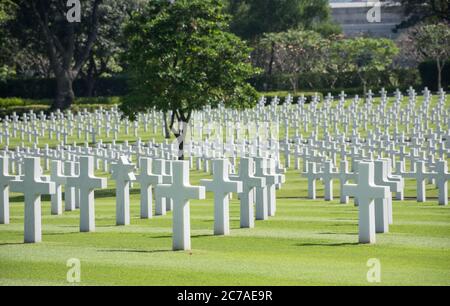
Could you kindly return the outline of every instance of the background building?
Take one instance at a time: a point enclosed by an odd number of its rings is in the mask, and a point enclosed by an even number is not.
[[[332,15],[334,20],[342,26],[344,33],[348,36],[354,36],[367,35],[377,37],[395,38],[398,34],[393,32],[393,30],[403,19],[403,10],[399,3],[392,1],[381,1],[381,3],[376,1],[356,0],[352,1],[346,0],[330,0],[330,4],[332,9]],[[368,14],[371,9],[373,9],[377,2],[378,4],[380,21],[369,22],[368,18]]]

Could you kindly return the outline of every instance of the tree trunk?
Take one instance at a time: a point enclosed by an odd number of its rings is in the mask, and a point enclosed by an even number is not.
[[[441,65],[441,63],[439,59],[435,62],[437,62],[438,80],[438,85],[437,90],[439,91],[442,87],[442,75],[443,65]]]
[[[367,103],[367,82],[364,80],[362,80],[363,86],[364,98],[364,102]]]
[[[184,139],[181,139],[180,143],[179,141],[179,160],[182,161],[184,160]]]
[[[164,112],[163,115],[163,121],[164,129],[165,139],[169,139],[171,138],[169,126],[167,120],[167,112]]]
[[[87,97],[92,97],[94,96],[94,92],[95,88],[96,78],[92,75],[87,75],[85,80],[86,88],[86,93],[85,93]]]
[[[188,131],[188,124],[190,120],[191,116],[191,111],[189,111],[188,115],[185,114],[181,111],[177,110],[173,112],[171,119],[170,128],[174,135],[175,135],[177,143],[178,143],[178,158],[180,161],[184,160],[184,144]],[[175,116],[177,119],[178,129],[174,129],[175,121]]]
[[[296,93],[297,91],[297,87],[298,79],[296,78],[290,78],[290,82],[292,87],[293,92]]]
[[[272,74],[274,61],[275,55],[275,44],[276,43],[272,42],[271,49],[271,53],[270,57],[269,68],[268,75],[271,76]]]
[[[56,97],[52,109],[55,110],[57,109],[62,110],[68,109],[72,104],[75,98],[75,95],[73,89],[73,80],[71,76],[70,77],[70,72],[65,71],[55,76],[56,78],[57,88]]]

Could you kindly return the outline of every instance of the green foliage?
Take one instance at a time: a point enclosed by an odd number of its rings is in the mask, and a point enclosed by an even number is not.
[[[432,90],[438,90],[437,86],[438,80],[437,78],[438,74],[437,66],[435,61],[425,61],[420,64],[418,69],[420,73],[420,75],[422,82],[422,86],[425,87],[425,86]],[[450,88],[450,60],[445,63],[444,68],[442,72],[442,87],[446,90]]]
[[[416,32],[412,35],[415,40],[415,44],[417,48],[423,55],[429,59],[438,60],[442,60],[446,59],[450,57],[450,26],[442,23],[440,24],[424,25],[417,28]]]
[[[14,112],[20,115],[21,114],[26,113],[32,110],[33,112],[38,113],[41,111],[48,111],[53,101],[49,99],[36,100],[13,97],[14,98],[0,98],[0,118],[6,115],[10,115]],[[75,112],[85,109],[88,111],[93,111],[100,108],[107,109],[121,104],[122,101],[120,97],[96,97],[94,98],[77,98],[71,108],[72,111]]]
[[[417,28],[413,35],[415,45],[420,54],[427,59],[430,59],[435,61],[437,68],[437,87],[442,89],[442,71],[445,66],[445,62],[450,56],[450,26],[447,24],[441,23],[439,24],[423,25]]]
[[[299,74],[310,72],[314,72],[321,71],[323,66],[322,57],[326,41],[318,32],[311,31],[290,30],[286,32],[266,34],[260,43],[260,47],[266,50],[266,52],[271,52],[268,50],[273,50],[275,66],[276,70],[281,73],[289,76],[293,91],[296,92],[298,82]]]
[[[9,78],[3,81],[0,81],[0,97],[18,97],[30,99],[51,99],[54,97],[56,82],[54,78],[31,78],[27,79]],[[126,95],[129,91],[126,76],[116,76],[114,77],[101,77],[95,80],[96,96],[104,97],[105,96],[121,96]],[[85,80],[81,79],[76,79],[73,84],[73,87],[76,97],[88,97],[88,92]]]
[[[401,4],[404,9],[406,18],[397,28],[406,28],[411,27],[424,22],[427,23],[436,23],[443,22],[450,23],[450,5],[448,0],[399,0]]]
[[[14,3],[12,1],[8,0],[1,0],[0,3],[0,26],[5,22],[10,19],[12,18],[12,13],[15,7]]]
[[[171,4],[167,1],[149,1],[141,11],[135,14],[124,30],[129,46],[125,54],[125,58],[129,64],[129,73],[131,77],[132,94],[125,99],[121,109],[130,116],[138,111],[153,108],[166,112],[173,111],[179,121],[188,122],[192,111],[199,110],[208,105],[216,106],[223,101],[226,106],[241,107],[248,106],[256,102],[257,92],[245,81],[256,73],[249,62],[250,49],[236,36],[228,32],[228,19],[223,11],[220,0],[180,0]]]
[[[375,73],[385,71],[392,63],[394,58],[399,52],[399,51],[394,42],[388,39],[383,39],[379,38],[375,39],[371,38],[364,38],[360,37],[360,38],[349,39],[343,40],[339,49],[339,55],[341,56],[345,63],[349,65],[349,69],[357,74],[361,80],[365,89],[367,85],[369,76]]]
[[[241,37],[252,40],[261,36],[265,33],[277,33],[299,28],[311,29],[321,23],[328,23],[330,20],[330,10],[328,0],[229,0],[228,12],[233,15],[233,19],[231,23],[231,30]]]

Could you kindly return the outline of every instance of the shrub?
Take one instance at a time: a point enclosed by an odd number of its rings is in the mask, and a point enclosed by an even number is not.
[[[20,97],[30,99],[54,99],[55,93],[56,83],[54,79],[8,79],[4,81],[0,81],[0,97]],[[128,82],[126,77],[120,76],[97,79],[95,83],[94,96],[122,96],[128,94]],[[86,80],[78,79],[73,82],[73,87],[76,97],[87,97],[87,91]]]
[[[438,75],[437,66],[435,61],[424,61],[419,66],[419,70],[422,83],[422,87],[427,87],[431,90],[437,91]],[[445,66],[442,73],[442,85],[444,89],[449,88],[450,84],[450,60],[445,63]]]
[[[52,104],[52,100],[35,100],[19,98],[0,98],[0,117],[4,117],[7,115],[11,115],[15,112],[19,116],[32,110],[33,112],[38,113],[42,111],[47,112]],[[106,109],[110,109],[121,102],[121,97],[100,97],[96,98],[78,98],[72,106],[71,109],[74,113],[85,109],[90,112],[100,108]]]

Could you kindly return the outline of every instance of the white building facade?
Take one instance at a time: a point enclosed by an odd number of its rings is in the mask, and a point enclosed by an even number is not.
[[[393,39],[399,35],[393,32],[396,26],[404,20],[403,8],[400,4],[394,1],[356,0],[352,1],[348,0],[330,0],[330,5],[332,9],[332,15],[335,22],[339,23],[342,27],[343,31],[346,36],[363,36],[384,37]]]

